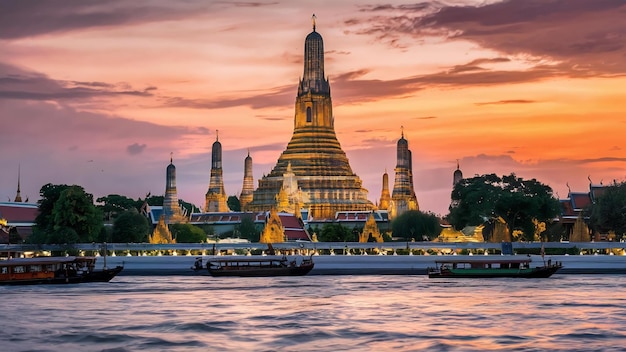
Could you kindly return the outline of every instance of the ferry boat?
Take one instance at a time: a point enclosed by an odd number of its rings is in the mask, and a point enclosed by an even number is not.
[[[62,284],[92,282],[108,282],[123,270],[123,266],[117,266],[111,269],[104,268],[101,270],[95,270],[95,263],[98,258],[91,256],[80,257],[74,256],[66,257],[45,257],[23,258],[14,258],[0,261],[0,285],[21,285],[44,284]]]
[[[436,266],[427,269],[429,278],[524,278],[548,278],[562,267],[561,262],[552,263],[550,259],[543,266],[531,267],[531,257],[525,258],[487,258],[483,259],[465,258],[448,258],[435,261]]]
[[[311,255],[309,258],[299,257],[290,260],[285,256],[235,256],[231,257],[216,257],[209,259],[203,268],[201,258],[197,259],[193,269],[197,271],[206,269],[210,275],[215,277],[226,276],[253,277],[292,276],[300,276],[308,274],[313,269],[314,265]]]

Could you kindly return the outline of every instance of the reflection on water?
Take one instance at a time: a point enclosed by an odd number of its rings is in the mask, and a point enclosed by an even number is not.
[[[278,278],[224,278],[173,276],[121,276],[106,284],[97,283],[66,286],[1,287],[3,327],[0,346],[6,351],[56,351],[65,350],[104,351],[350,351],[420,350],[469,351],[505,350],[528,351],[585,351],[626,350],[626,302],[626,276],[556,275],[549,279],[528,280],[510,279],[442,280],[429,279],[425,276],[361,276],[313,276]]]

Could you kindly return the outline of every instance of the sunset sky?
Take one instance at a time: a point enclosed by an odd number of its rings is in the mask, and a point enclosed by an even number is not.
[[[374,203],[380,198],[383,172],[387,169],[392,189],[396,159],[395,149],[402,125],[412,153],[415,188],[421,210],[446,215],[457,158],[465,177],[488,173],[516,175],[549,184],[562,199],[571,191],[588,191],[589,180],[606,184],[626,179],[626,2],[622,0],[554,0],[382,2],[372,1],[125,1],[10,1],[0,1],[0,142],[3,164],[0,170],[0,202],[15,198],[19,165],[22,197],[36,202],[42,184],[77,184],[96,197],[117,193],[134,198],[164,194],[166,167],[173,152],[179,198],[203,207],[210,176],[211,150],[218,129],[223,151],[225,188],[228,195],[240,195],[245,157],[249,148],[255,181],[270,172],[291,137],[298,80],[303,74],[304,39],[311,30],[311,14],[317,16],[317,31],[324,37],[325,71],[330,80],[337,137]]]

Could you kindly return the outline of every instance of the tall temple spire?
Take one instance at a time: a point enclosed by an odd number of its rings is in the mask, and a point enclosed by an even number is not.
[[[170,153],[170,163],[166,169],[166,188],[163,203],[163,212],[165,225],[166,224],[186,222],[186,219],[183,215],[178,201],[176,183],[176,168],[173,163],[173,153]]]
[[[304,61],[304,70],[302,79],[299,86],[298,93],[299,97],[310,93],[327,94],[330,98],[330,88],[328,80],[324,78],[324,49],[322,36],[317,31],[316,33],[315,15],[313,15],[313,31],[307,35],[305,40]]]
[[[212,152],[211,173],[208,191],[205,196],[206,201],[205,206],[205,212],[226,212],[229,210],[226,202],[227,198],[224,188],[223,181],[222,158],[222,147],[218,135],[218,130],[216,130],[216,140],[212,146]]]
[[[395,170],[395,177],[393,193],[392,192],[391,218],[395,217],[409,210],[419,210],[419,207],[415,193],[413,183],[412,160],[412,154],[408,147],[408,142],[404,136],[404,129],[402,125],[401,130],[401,137],[397,143],[397,164]]]
[[[390,205],[391,198],[389,190],[389,182],[387,170],[386,168],[382,179],[382,189],[380,199],[379,209],[382,210],[388,210]]]
[[[242,211],[246,211],[248,205],[253,199],[254,186],[254,182],[252,168],[253,164],[249,149],[248,150],[248,154],[244,161],[244,175],[242,191],[241,191],[239,199],[240,201]]]
[[[454,186],[463,179],[463,175],[461,170],[460,169],[459,161],[457,158],[457,167],[453,174],[453,186]]]
[[[295,104],[294,131],[291,139],[271,173],[263,177],[254,193],[250,209],[254,211],[266,211],[275,206],[277,197],[282,190],[282,198],[292,205],[299,204],[303,210],[309,208],[309,217],[318,218],[333,218],[337,211],[370,211],[375,207],[367,198],[367,190],[362,187],[362,180],[352,171],[349,162],[336,137],[329,82],[324,73],[324,48],[322,36],[316,31],[316,17],[312,16],[313,31],[306,36],[304,47],[304,71],[298,85],[298,91]]]
[[[20,186],[20,175],[21,167],[22,166],[18,165],[18,176],[17,189],[16,198],[15,196],[14,202],[22,202]]]

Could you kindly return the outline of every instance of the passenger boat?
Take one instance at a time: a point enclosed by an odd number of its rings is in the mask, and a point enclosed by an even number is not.
[[[89,282],[108,282],[123,270],[123,266],[117,266],[111,269],[104,268],[101,270],[95,270],[95,263],[97,258],[92,256],[79,257],[73,256],[66,257],[49,257],[17,258],[4,260],[0,261],[0,285],[56,284],[80,283]]]
[[[214,257],[208,260],[205,267],[208,272],[211,276],[267,277],[278,276],[300,276],[308,274],[314,267],[312,256],[308,258],[298,257],[290,260],[285,256],[234,256],[230,257]],[[205,270],[201,263],[197,261],[193,270]]]
[[[513,278],[548,278],[563,266],[558,262],[552,264],[551,259],[542,266],[530,267],[531,258],[488,258],[484,259],[464,258],[459,257],[442,259],[436,261],[436,267],[427,269],[429,278],[502,278],[506,277]]]

